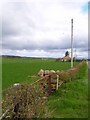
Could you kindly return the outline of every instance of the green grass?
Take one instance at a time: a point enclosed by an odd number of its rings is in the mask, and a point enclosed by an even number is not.
[[[51,112],[49,113],[53,113],[48,116],[51,118],[84,118],[88,117],[88,80],[87,73],[88,75],[87,66],[84,64],[81,68],[76,78],[70,82],[65,83],[60,87],[58,91],[55,91],[51,96],[50,95],[46,104],[47,110]],[[47,69],[52,70],[50,69],[57,70],[66,70],[70,68],[70,62],[57,62],[53,59],[44,60],[36,59],[20,59],[12,58],[14,59],[3,58],[2,65],[2,84],[3,90],[9,87],[15,83],[19,82],[20,83],[26,83],[24,82],[30,83],[36,80],[29,77],[30,76],[37,74],[40,69]],[[77,62],[76,62],[75,65],[79,63]]]
[[[65,70],[70,68],[70,62],[56,62],[55,59],[42,60],[40,59],[22,59],[18,58],[20,59],[16,58],[3,58],[2,61],[2,88],[5,89],[9,87],[13,84],[18,82],[21,83],[26,82],[30,83],[36,80],[37,79],[33,79],[28,76],[31,76],[37,74],[40,69],[47,69],[52,70],[50,69],[57,70]],[[76,62],[75,64],[77,64]]]
[[[65,83],[60,87],[58,91],[54,92],[51,96],[50,95],[46,104],[48,108],[49,111],[52,111],[52,115],[51,113],[50,118],[87,118],[88,116],[88,78],[87,74],[88,76],[87,66],[85,65],[83,65],[80,70],[78,74],[77,79],[72,81],[65,84]]]

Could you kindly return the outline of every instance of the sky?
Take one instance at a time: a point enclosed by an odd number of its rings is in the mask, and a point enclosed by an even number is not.
[[[4,1],[0,1],[0,21],[1,25],[0,32],[0,38],[2,39],[0,42],[0,46],[3,45],[0,48],[0,54],[7,55],[27,56],[30,57],[50,57],[57,58],[62,57],[66,54],[64,53],[68,50],[71,54],[71,20],[73,17],[73,35],[74,33],[73,42],[73,47],[74,57],[81,58],[87,58],[88,56],[88,0],[12,0],[2,0]]]

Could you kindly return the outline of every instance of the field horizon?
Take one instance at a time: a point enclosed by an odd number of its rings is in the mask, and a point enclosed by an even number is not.
[[[54,59],[36,59],[24,58],[26,59],[20,58],[2,58],[2,80],[3,78],[2,84],[2,88],[4,89],[15,83],[20,83],[27,82],[29,83],[34,82],[34,79],[30,77],[32,76],[35,75],[37,75],[40,69],[49,70],[66,70],[71,68],[71,63],[69,62],[56,62],[56,60]],[[74,62],[74,65],[78,64],[78,62]]]

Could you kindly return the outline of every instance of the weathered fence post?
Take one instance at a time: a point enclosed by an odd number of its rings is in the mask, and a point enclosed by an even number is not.
[[[49,76],[48,83],[48,94],[50,95],[52,91],[51,84],[51,76]]]
[[[59,79],[59,75],[57,75],[57,81],[56,90],[58,90]]]

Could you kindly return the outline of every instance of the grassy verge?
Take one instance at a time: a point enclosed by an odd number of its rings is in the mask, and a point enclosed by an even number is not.
[[[50,96],[49,96],[48,100],[46,104],[50,112],[51,111],[52,111],[52,115],[51,113],[50,118],[87,118],[88,116],[88,74],[87,65],[85,64],[81,67],[76,79],[70,82],[66,82],[68,83],[62,85],[59,89],[59,90],[55,92]]]

